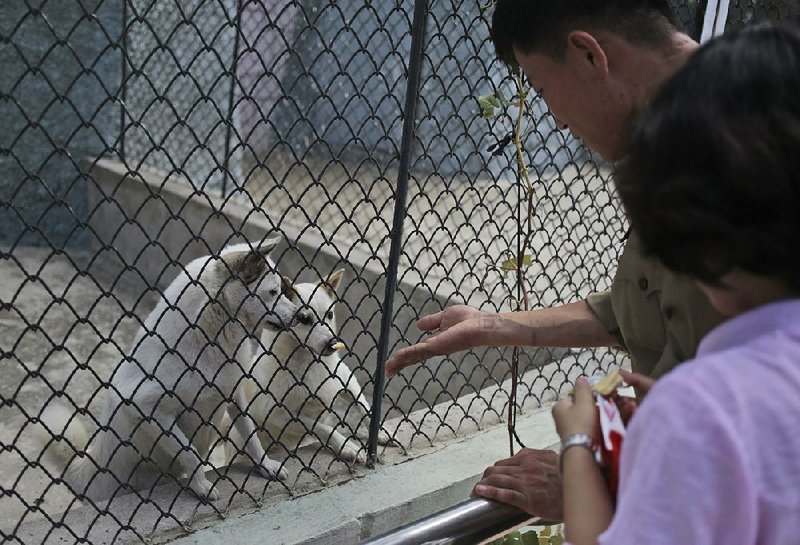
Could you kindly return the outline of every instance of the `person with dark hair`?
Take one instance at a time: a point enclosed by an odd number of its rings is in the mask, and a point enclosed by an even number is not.
[[[677,28],[667,0],[497,0],[490,32],[499,58],[522,68],[536,92],[544,99],[559,127],[570,132],[609,161],[620,160],[632,125],[653,94],[685,63],[699,45]],[[419,319],[419,329],[436,333],[394,353],[386,364],[387,376],[432,356],[443,355],[479,346],[622,347],[630,354],[633,375],[625,374],[630,382],[645,384],[643,376],[657,378],[694,355],[701,337],[722,320],[690,278],[666,270],[658,261],[642,257],[636,230],[627,239],[611,289],[565,305],[525,312],[488,313],[462,304]],[[561,483],[554,451],[525,449],[487,469],[478,492],[553,521],[562,518]]]
[[[579,380],[573,397],[560,401],[552,410],[565,447],[562,451],[566,539],[574,545],[666,543],[790,545],[800,541],[800,360],[800,96],[800,31],[768,24],[753,27],[713,40],[701,48],[660,92],[637,125],[616,179],[620,197],[647,254],[656,256],[670,269],[693,277],[714,307],[728,319],[703,338],[695,360],[656,382],[631,421],[622,448],[619,493],[614,507],[590,448],[573,437],[596,437],[597,412],[587,381]]]

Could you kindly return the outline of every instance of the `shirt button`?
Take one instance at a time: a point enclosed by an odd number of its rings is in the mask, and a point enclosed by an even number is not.
[[[638,282],[639,287],[642,291],[646,291],[648,288],[648,281],[646,277],[641,277]]]

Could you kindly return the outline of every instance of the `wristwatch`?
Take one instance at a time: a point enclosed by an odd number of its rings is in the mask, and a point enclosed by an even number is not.
[[[566,451],[570,448],[576,446],[581,446],[589,449],[593,454],[593,450],[595,443],[590,435],[583,433],[576,433],[568,436],[562,440],[559,458],[559,470],[563,472],[563,458]]]

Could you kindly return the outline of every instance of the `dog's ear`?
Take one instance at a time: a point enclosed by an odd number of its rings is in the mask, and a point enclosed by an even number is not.
[[[268,256],[281,241],[281,236],[273,236],[264,240],[259,246],[247,251],[234,252],[226,256],[225,260],[230,270],[246,284],[250,284],[258,279],[265,273],[268,266]]]
[[[262,253],[264,256],[268,256],[282,240],[282,238],[279,234],[265,239],[258,247],[258,251]]]
[[[235,276],[239,278],[246,284],[250,284],[260,278],[266,270],[267,266],[267,258],[258,250],[235,252],[225,255],[224,260],[229,271]]]
[[[284,274],[281,279],[282,280],[281,285],[283,295],[287,297],[290,301],[297,301],[299,296],[296,290],[294,289],[293,280]]]
[[[323,288],[328,292],[331,297],[336,297],[336,292],[341,282],[345,269],[340,269],[330,274],[324,281],[320,283]]]

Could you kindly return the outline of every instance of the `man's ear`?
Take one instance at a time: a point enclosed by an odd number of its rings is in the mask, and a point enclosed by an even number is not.
[[[569,33],[567,37],[567,56],[577,63],[578,67],[583,67],[593,71],[597,72],[604,77],[608,74],[608,58],[605,51],[594,35],[584,31],[578,30],[574,30]]]

